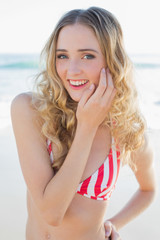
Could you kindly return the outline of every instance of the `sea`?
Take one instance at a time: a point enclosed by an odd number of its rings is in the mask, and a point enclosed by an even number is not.
[[[36,74],[40,72],[39,63],[39,54],[1,54],[0,57],[0,129],[4,128],[11,125],[10,111],[10,107],[11,103],[15,96],[23,92],[32,91]],[[155,129],[160,129],[160,55],[142,54],[131,54],[130,57],[134,64],[135,68],[135,80],[138,91],[139,97],[140,108],[146,119],[148,128]]]

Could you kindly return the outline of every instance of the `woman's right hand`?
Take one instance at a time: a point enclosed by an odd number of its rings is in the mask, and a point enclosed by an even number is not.
[[[111,106],[114,97],[116,93],[116,89],[114,87],[112,77],[108,69],[105,71],[104,67],[101,71],[100,76],[100,80],[97,89],[95,89],[95,85],[91,84],[89,88],[84,92],[78,104],[76,115],[78,123],[79,124],[87,125],[87,127],[94,128],[98,128],[105,118]]]

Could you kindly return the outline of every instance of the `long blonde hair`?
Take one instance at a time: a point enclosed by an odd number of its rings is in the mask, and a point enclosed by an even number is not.
[[[35,94],[32,102],[43,120],[42,130],[42,134],[56,144],[58,148],[58,154],[54,160],[53,167],[56,171],[60,168],[65,158],[72,143],[75,133],[77,122],[75,112],[76,114],[77,103],[73,101],[63,86],[62,82],[57,73],[56,68],[56,55],[55,55],[58,36],[60,31],[63,27],[77,23],[85,25],[91,28],[94,32],[97,38],[103,54],[106,60],[106,64],[110,70],[117,92],[110,110],[103,123],[109,127],[113,136],[115,137],[121,150],[122,162],[130,161],[130,156],[131,152],[136,150],[142,146],[145,126],[145,122],[138,108],[137,99],[137,93],[133,79],[133,66],[125,51],[123,44],[123,36],[120,24],[113,15],[113,14],[104,9],[96,7],[91,7],[86,10],[78,9],[72,10],[66,13],[59,21],[44,48],[42,52],[42,59],[44,59],[46,64],[44,69],[38,76],[36,97]]]

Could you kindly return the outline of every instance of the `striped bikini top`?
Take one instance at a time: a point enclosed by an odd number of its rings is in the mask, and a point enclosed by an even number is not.
[[[114,141],[112,137],[112,146],[107,157],[101,166],[89,177],[83,181],[79,183],[78,190],[77,188],[77,193],[82,195],[91,199],[100,200],[109,200],[114,189],[119,174],[120,164],[121,166],[119,156],[120,156],[120,152],[116,150],[114,146]],[[47,147],[50,157],[51,163],[53,163],[54,159],[53,160],[52,143],[50,140],[47,140]]]

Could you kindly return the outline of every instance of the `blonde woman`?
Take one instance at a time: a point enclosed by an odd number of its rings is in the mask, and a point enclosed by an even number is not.
[[[117,240],[121,239],[117,231],[121,228],[144,210],[152,201],[156,192],[152,152],[145,134],[145,124],[137,105],[137,95],[132,75],[133,70],[132,65],[124,49],[122,31],[118,21],[109,11],[96,7],[92,7],[86,10],[73,10],[65,14],[59,21],[44,48],[42,56],[46,63],[43,70],[37,78],[37,91],[33,93],[22,93],[13,100],[11,110],[13,127],[15,135],[21,167],[27,187],[27,195],[28,217],[26,235],[26,240],[42,240],[46,239],[59,240],[101,240],[108,239]],[[109,200],[117,180],[120,169],[123,164],[128,164],[133,170],[140,187],[131,199],[122,210],[110,219],[103,220],[107,209]]]

